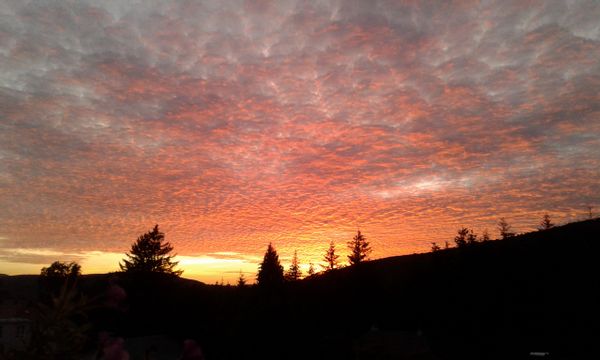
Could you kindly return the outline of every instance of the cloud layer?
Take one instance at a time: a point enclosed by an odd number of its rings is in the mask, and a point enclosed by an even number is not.
[[[179,254],[191,256],[227,251],[259,257],[268,242],[273,242],[286,260],[297,247],[302,258],[318,261],[331,239],[343,244],[360,227],[372,243],[377,257],[428,250],[429,242],[451,239],[457,227],[464,225],[495,234],[496,219],[504,215],[518,231],[532,230],[546,211],[560,223],[582,217],[587,204],[600,204],[600,6],[599,2],[524,1],[418,3],[391,1],[230,1],[218,2],[104,1],[26,2],[14,0],[0,4],[0,241],[4,249],[0,261],[22,262],[33,253],[5,249],[45,249],[73,254],[93,251],[124,252],[135,238],[158,222]]]

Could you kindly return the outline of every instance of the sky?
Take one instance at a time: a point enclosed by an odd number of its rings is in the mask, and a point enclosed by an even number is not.
[[[372,259],[429,251],[432,242],[452,241],[457,229],[463,226],[498,237],[496,222],[503,216],[517,232],[534,231],[547,212],[558,225],[586,217],[588,205],[600,211],[600,4],[596,1],[133,1],[39,1],[7,0],[0,2],[0,274],[35,273],[55,260],[80,262],[83,273],[114,271],[136,238],[157,224],[174,248],[185,276],[208,282],[234,282],[241,270],[251,282],[269,241],[275,246],[285,267],[296,249],[304,270],[309,262],[319,264],[331,240],[343,258],[348,254],[346,244],[359,228],[373,247]]]

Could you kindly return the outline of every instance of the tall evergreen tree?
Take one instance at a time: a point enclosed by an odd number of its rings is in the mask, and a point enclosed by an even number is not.
[[[315,269],[313,263],[311,263],[313,262],[309,263],[309,267],[307,272],[309,277],[310,276],[311,276],[315,274]]]
[[[466,246],[469,233],[469,230],[466,228],[462,228],[458,230],[458,234],[455,236],[454,241],[459,248]]]
[[[489,234],[487,230],[488,229],[484,229],[482,236],[482,241],[485,242],[490,240]]]
[[[547,214],[545,214],[541,223],[540,222],[540,226],[539,230],[546,230],[551,228],[555,226],[554,225],[551,221],[550,216]]]
[[[338,267],[339,263],[338,259],[339,257],[340,256],[335,253],[335,245],[333,241],[330,241],[330,244],[328,249],[323,259],[326,263],[326,267],[325,265],[326,270],[332,270]]]
[[[243,273],[242,273],[240,269],[240,274],[237,282],[237,286],[240,287],[244,287],[246,284],[246,280]]]
[[[368,256],[372,250],[363,234],[358,229],[357,235],[354,236],[353,240],[348,242],[348,246],[351,251],[351,253],[348,257],[350,265],[356,265],[364,261],[368,260]]]
[[[184,272],[173,268],[179,263],[172,261],[174,255],[169,255],[173,249],[169,242],[164,242],[164,233],[159,231],[158,224],[152,230],[138,237],[137,241],[131,245],[130,254],[126,254],[128,259],[123,259],[123,263],[119,264],[122,271],[129,272],[155,272],[173,274],[179,276]]]
[[[298,264],[297,251],[294,251],[294,253],[291,264],[284,278],[288,281],[295,281],[300,279],[302,275],[302,272]]]
[[[515,233],[511,231],[512,228],[505,219],[506,218],[500,218],[499,222],[498,223],[498,229],[502,238],[503,239],[505,239],[515,236]]]
[[[259,270],[257,276],[257,281],[259,286],[268,287],[272,287],[280,285],[284,282],[283,266],[280,263],[278,255],[274,247],[269,243],[267,250],[265,254],[262,262],[259,266]]]

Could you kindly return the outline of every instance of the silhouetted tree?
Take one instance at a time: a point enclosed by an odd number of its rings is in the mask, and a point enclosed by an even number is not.
[[[48,300],[51,294],[55,294],[64,286],[69,286],[73,287],[75,283],[81,274],[81,266],[75,262],[68,263],[59,261],[55,261],[48,267],[42,267],[40,275],[40,284],[42,287],[42,297]]]
[[[431,252],[435,252],[441,250],[440,246],[438,246],[436,242],[432,242],[431,244],[432,244],[431,248]]]
[[[511,232],[511,226],[506,222],[505,218],[500,218],[499,222],[498,223],[498,229],[502,238],[503,239],[505,239],[515,236],[515,232]]]
[[[267,287],[271,287],[281,285],[284,281],[283,267],[280,263],[278,254],[270,242],[267,249],[262,262],[259,266],[259,270],[257,276],[257,281],[259,286]]]
[[[449,249],[450,247],[450,243],[447,241],[445,241],[445,249]]]
[[[40,276],[46,278],[55,278],[63,280],[75,280],[81,273],[81,266],[75,262],[66,263],[66,262],[55,261],[48,267],[43,267],[41,270]]]
[[[473,245],[477,243],[478,242],[477,235],[472,231],[474,230],[470,229],[468,234],[467,237],[467,244],[469,245]]]
[[[457,236],[455,236],[454,240],[456,244],[459,248],[463,247],[467,245],[467,240],[469,232],[470,231],[466,228],[462,228],[458,230],[458,232]]]
[[[593,219],[593,206],[587,206],[588,212],[588,219]]]
[[[300,279],[302,275],[302,273],[298,263],[297,255],[297,251],[294,251],[294,253],[291,264],[284,278],[288,281],[295,281]]]
[[[172,261],[174,256],[168,254],[174,249],[169,242],[164,242],[164,233],[159,231],[158,224],[152,230],[138,237],[136,242],[132,244],[130,254],[126,254],[128,259],[124,259],[119,265],[122,271],[129,272],[155,272],[173,274],[179,276],[182,274],[183,270],[174,270],[174,267],[179,263]]]
[[[348,257],[350,265],[356,265],[364,261],[368,260],[368,256],[372,250],[369,245],[365,237],[361,233],[359,229],[356,236],[354,236],[353,240],[348,242],[348,246],[351,250],[351,254]]]
[[[328,270],[332,270],[338,267],[338,260],[339,256],[335,252],[335,245],[333,241],[331,241],[328,249],[325,254],[323,259],[326,263],[325,269]]]
[[[547,214],[545,214],[541,223],[540,224],[539,230],[546,230],[551,228],[555,226],[554,225],[551,221],[550,216]]]
[[[237,282],[237,286],[240,287],[244,287],[246,284],[246,280],[243,273],[240,270],[240,274]]]
[[[311,276],[315,274],[315,271],[313,263],[311,263],[313,262],[309,263],[309,267],[307,272],[309,276]]]
[[[482,236],[482,241],[485,242],[490,240],[489,234],[487,230],[488,229],[484,229]]]

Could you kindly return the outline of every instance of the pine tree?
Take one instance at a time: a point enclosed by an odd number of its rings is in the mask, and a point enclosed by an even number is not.
[[[302,272],[299,266],[297,256],[297,251],[294,251],[294,255],[292,259],[292,262],[285,276],[286,281],[295,281],[300,279],[302,275]]]
[[[489,234],[487,230],[488,229],[484,229],[482,236],[482,241],[485,242],[490,240]]]
[[[152,230],[138,237],[137,241],[131,245],[130,254],[126,254],[128,259],[123,259],[123,263],[118,264],[123,272],[155,272],[171,274],[179,276],[184,272],[173,268],[179,263],[172,261],[174,255],[169,255],[173,249],[169,242],[164,242],[164,233],[159,231],[158,224]]]
[[[259,270],[257,276],[257,281],[259,286],[268,287],[272,287],[281,285],[284,281],[283,268],[280,263],[278,255],[274,247],[269,243],[267,250],[265,254],[262,262],[259,266]]]
[[[442,249],[440,247],[436,242],[431,242],[432,246],[431,247],[431,252],[436,252]]]
[[[315,271],[313,263],[311,263],[313,262],[309,263],[308,274],[308,276],[311,276],[315,274]]]
[[[365,237],[361,233],[359,229],[356,236],[355,235],[352,241],[348,242],[348,246],[351,251],[351,253],[348,257],[350,265],[356,265],[364,261],[368,260],[368,256],[372,250],[369,246],[369,243],[367,242]]]
[[[326,263],[325,269],[328,271],[332,270],[338,267],[339,263],[338,259],[339,257],[340,256],[335,253],[335,245],[333,241],[331,241],[328,249],[324,257],[324,260]]]
[[[456,244],[458,248],[459,248],[463,247],[467,245],[467,240],[469,232],[470,231],[466,228],[462,228],[458,230],[458,233],[456,237],[455,235],[454,241]]]
[[[539,230],[547,230],[553,227],[554,227],[554,225],[551,221],[550,216],[547,214],[545,214],[541,223],[540,226]]]
[[[240,287],[240,288],[245,286],[246,284],[246,280],[243,273],[240,270],[240,274],[238,279],[237,286]]]
[[[506,222],[505,218],[500,218],[499,222],[498,223],[498,229],[503,240],[515,236],[515,232],[511,232],[511,226]]]

